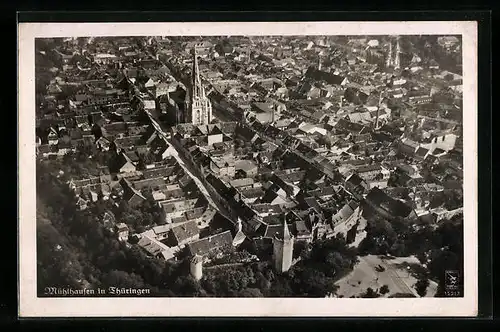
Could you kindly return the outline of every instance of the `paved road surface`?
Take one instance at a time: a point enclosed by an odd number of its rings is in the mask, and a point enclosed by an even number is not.
[[[404,261],[414,261],[410,258],[398,258],[394,260],[385,261],[375,255],[367,255],[369,256],[359,257],[360,261],[354,268],[352,272],[335,283],[340,287],[337,295],[342,295],[345,297],[358,296],[363,293],[370,287],[375,290],[386,284],[389,288],[389,293],[384,296],[388,296],[397,293],[401,293],[412,294],[419,298],[412,286],[417,280],[403,269],[395,267],[395,265]],[[383,266],[385,270],[379,273],[375,268],[379,265]]]
[[[376,272],[375,267],[378,265],[384,266],[386,274],[399,289],[398,293],[404,293],[413,294],[418,297],[419,297],[415,290],[407,283],[410,277],[409,272],[394,268],[392,264],[388,264],[383,260],[380,259],[376,256],[370,255],[363,258]]]

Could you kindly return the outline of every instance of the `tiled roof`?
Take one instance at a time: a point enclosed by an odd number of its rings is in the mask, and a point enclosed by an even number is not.
[[[381,170],[381,166],[378,164],[374,164],[370,165],[362,166],[356,169],[357,173],[362,173],[366,172],[379,171]]]
[[[165,182],[162,177],[158,177],[156,178],[151,178],[135,181],[133,181],[133,185],[136,189],[140,190],[144,188],[149,188],[160,187],[165,184]]]
[[[366,200],[377,206],[382,208],[395,217],[397,216],[404,217],[408,216],[411,212],[412,209],[404,203],[398,200],[394,199],[390,197],[381,190],[377,188],[373,188],[367,195]]]
[[[191,220],[196,219],[202,217],[203,214],[205,210],[204,206],[199,208],[196,208],[192,210],[186,211],[185,214],[187,220]]]
[[[162,251],[167,249],[168,247],[157,241],[147,236],[144,236],[139,240],[138,245],[140,246],[153,256],[155,256],[161,253]]]
[[[422,147],[419,147],[416,152],[416,155],[422,157],[424,157],[429,151],[430,150]]]
[[[304,203],[305,201],[306,205],[314,209],[317,213],[321,213],[322,210],[319,204],[315,198],[313,197],[308,197],[304,198]]]
[[[163,166],[161,167],[154,168],[150,169],[147,169],[142,171],[143,177],[145,178],[166,177],[172,175],[173,172],[175,168],[175,166],[169,166],[171,167]]]
[[[231,185],[236,188],[244,186],[249,186],[253,185],[254,181],[252,178],[239,178],[241,179],[237,179],[230,181],[230,183]]]
[[[214,235],[192,242],[187,245],[191,254],[193,255],[197,254],[202,256],[207,254],[211,251],[215,249],[230,245],[232,245],[233,239],[230,230]]]
[[[264,194],[264,190],[262,188],[258,187],[259,188],[250,188],[242,190],[241,189],[241,194],[246,198],[256,198],[260,197]]]
[[[195,222],[193,221],[189,221],[181,225],[173,227],[171,230],[174,236],[178,243],[182,242],[199,234],[199,230]]]
[[[307,226],[306,222],[303,220],[297,220],[295,223],[295,231],[297,236],[304,236],[309,235],[311,234],[310,230]]]

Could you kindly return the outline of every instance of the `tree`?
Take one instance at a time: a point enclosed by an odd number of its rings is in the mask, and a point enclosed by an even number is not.
[[[406,248],[404,242],[400,240],[396,240],[392,246],[391,247],[389,251],[392,255],[397,256],[395,257],[405,256],[405,250]]]
[[[246,288],[248,289],[243,289],[239,294],[240,297],[263,297],[263,295],[261,291],[257,288]]]
[[[384,285],[380,288],[379,292],[381,295],[385,295],[386,294],[390,291],[388,285]]]
[[[63,234],[56,229],[46,218],[37,211],[37,275],[38,291],[43,292],[45,287],[53,287],[58,286],[63,287],[72,286],[70,287],[80,288],[79,280],[84,278],[83,268],[78,256],[75,254],[75,250],[66,240]]]
[[[444,274],[446,270],[461,270],[459,264],[459,257],[454,252],[447,250],[442,250],[438,249],[431,252],[431,260],[428,265],[428,270],[429,268],[430,275],[441,279]]]
[[[380,295],[370,287],[368,288],[367,288],[366,292],[361,295],[362,298],[376,298],[380,297]]]
[[[299,294],[308,296],[313,297],[324,297],[331,293],[335,293],[337,288],[334,284],[333,279],[329,277],[323,272],[311,267],[300,267],[294,270],[295,273],[292,274],[293,278],[286,278],[287,280],[291,279],[290,283],[295,294]],[[279,279],[284,278],[282,275]]]
[[[255,273],[256,284],[256,288],[257,286],[263,294],[266,294],[270,287],[271,287],[271,282],[262,274],[263,273],[259,271]]]
[[[293,254],[294,258],[297,258],[302,256],[308,248],[308,243],[303,241],[295,241],[294,246]]]
[[[429,280],[426,278],[422,279],[420,279],[416,282],[415,286],[417,293],[420,297],[425,297],[425,296],[427,292],[427,288],[429,285]]]
[[[104,276],[103,282],[105,286],[110,287],[138,288],[144,288],[145,284],[141,277],[134,273],[128,273],[124,271],[116,270],[112,270]]]
[[[280,277],[281,278],[276,278],[276,279],[272,284],[269,294],[272,297],[290,297],[295,295],[295,294],[291,287],[290,282],[288,279]]]

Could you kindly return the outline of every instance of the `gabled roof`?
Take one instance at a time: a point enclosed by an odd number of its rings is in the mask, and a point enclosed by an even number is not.
[[[349,203],[345,204],[342,208],[335,216],[341,218],[341,220],[345,220],[351,216],[359,205],[359,204],[352,200]]]
[[[213,250],[224,247],[224,246],[228,246],[232,245],[233,239],[231,233],[228,229],[227,231],[214,235],[201,239],[192,242],[187,245],[191,255],[197,254],[203,256],[209,253]]]
[[[167,249],[168,249],[168,247],[160,242],[154,239],[147,236],[142,236],[138,243],[138,245],[152,255],[155,256],[159,254],[163,251]]]
[[[124,231],[128,231],[129,230],[128,226],[124,223],[120,223],[116,225],[118,232]]]
[[[148,178],[163,177],[167,177],[172,175],[176,167],[175,166],[171,166],[167,167],[168,166],[161,166],[163,167],[158,167],[150,169],[143,170],[142,172],[143,176],[146,180]]]
[[[244,198],[250,199],[253,198],[257,198],[261,197],[264,193],[264,190],[260,187],[256,188],[250,188],[242,190],[240,190],[241,194],[243,197]]]
[[[223,133],[220,128],[216,125],[212,125],[214,126],[211,129],[209,126],[209,135],[214,135],[223,134]]]
[[[362,166],[357,168],[356,171],[358,174],[368,172],[377,171],[381,171],[382,169],[380,165],[378,164],[371,164],[373,165],[368,165]]]
[[[372,188],[365,199],[375,205],[385,210],[389,213],[394,217],[407,217],[412,211],[411,207],[400,201],[392,198],[386,194],[381,190],[375,187],[376,188]]]
[[[177,242],[178,243],[180,243],[199,234],[199,230],[197,226],[195,221],[189,221],[178,226],[174,226],[171,230],[173,235]]]
[[[133,181],[133,185],[136,189],[140,190],[144,188],[151,188],[160,187],[166,184],[162,177],[157,177],[155,178],[149,178],[141,180]]]
[[[138,152],[132,151],[123,152],[123,154],[132,162],[138,162],[140,159],[137,153]]]
[[[191,220],[199,218],[203,216],[204,212],[206,209],[203,207],[199,207],[185,212],[184,214],[187,220]]]
[[[123,199],[127,200],[128,201],[129,200],[136,195],[137,196],[141,198],[142,200],[146,200],[146,198],[137,190],[132,186],[128,180],[122,178],[120,181],[120,183],[122,187],[124,190]]]
[[[419,147],[416,152],[416,155],[422,157],[424,157],[429,151],[429,149],[423,147]]]
[[[279,217],[280,221],[278,224],[268,225],[266,227],[265,232],[263,237],[268,238],[276,238],[284,240],[288,240],[292,238],[291,233],[290,235],[289,225],[284,221],[282,217]]]
[[[251,186],[254,184],[254,180],[251,178],[241,178],[239,179],[231,180],[230,182],[231,186],[235,187],[236,188],[247,186]]]
[[[346,183],[349,183],[355,186],[357,186],[364,182],[364,180],[358,175],[354,173],[350,176],[349,177],[346,181]]]
[[[401,143],[410,147],[416,149],[419,147],[419,144],[416,142],[412,140],[408,139],[403,139],[401,142]]]
[[[266,203],[271,204],[275,199],[281,197],[277,194],[276,190],[275,192],[272,188],[269,188],[264,194],[260,200],[261,203]],[[285,200],[284,198],[281,199]]]
[[[433,153],[434,155],[438,155],[443,153],[445,152],[444,150],[440,148],[435,148],[437,149],[434,149]]]
[[[339,119],[338,123],[337,123],[336,127],[344,129],[349,131],[352,132],[360,133],[363,130],[364,126],[360,124],[351,122],[344,119]]]
[[[300,220],[295,221],[295,230],[296,236],[300,237],[301,236],[307,236],[311,234],[311,231],[307,224],[305,220],[300,219]]]

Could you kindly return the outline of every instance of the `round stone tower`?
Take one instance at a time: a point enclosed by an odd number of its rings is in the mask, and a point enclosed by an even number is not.
[[[276,235],[273,240],[273,257],[275,270],[279,273],[285,272],[289,270],[292,264],[293,256],[293,249],[294,239],[289,230],[286,221],[284,221],[283,235]]]
[[[191,260],[190,263],[190,272],[193,277],[195,280],[199,280],[202,278],[203,272],[203,257],[197,254],[195,254]]]

